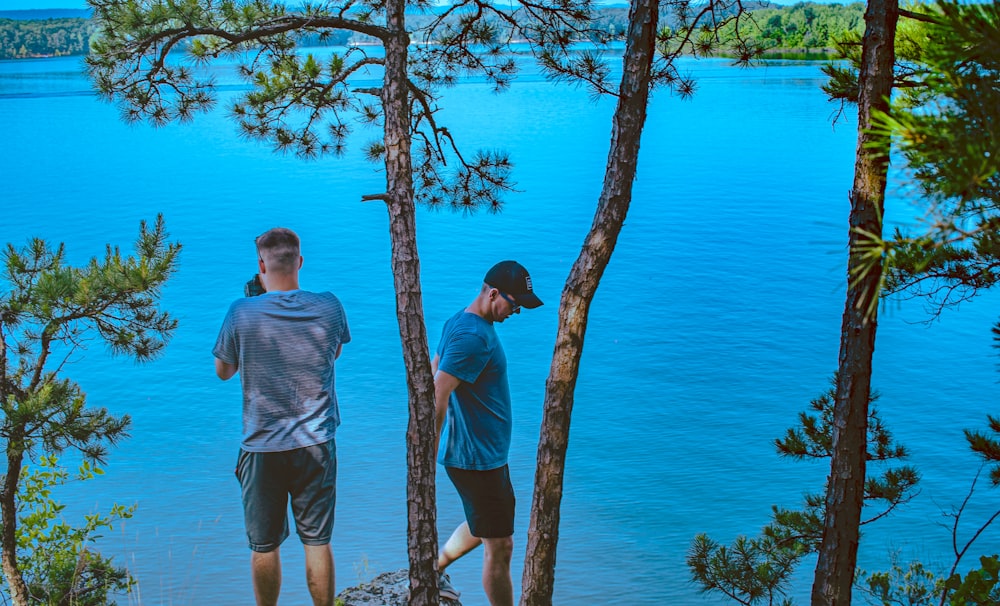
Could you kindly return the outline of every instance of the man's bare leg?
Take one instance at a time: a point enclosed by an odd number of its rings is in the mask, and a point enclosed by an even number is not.
[[[491,538],[481,539],[484,546],[484,553],[482,579],[484,590],[491,606],[513,606],[513,589],[510,568],[513,546],[513,537]]]
[[[335,576],[334,559],[331,547],[327,545],[305,545],[305,560],[307,584],[314,606],[333,606],[335,598]]]
[[[471,535],[467,522],[463,522],[452,534],[439,553],[438,562],[438,571],[443,572],[448,565],[460,558],[480,545],[484,541]]]
[[[279,548],[269,552],[252,552],[251,563],[252,576],[255,599],[258,606],[277,606],[282,577]]]

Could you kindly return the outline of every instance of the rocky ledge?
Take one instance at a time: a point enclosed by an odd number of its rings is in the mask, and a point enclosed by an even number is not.
[[[368,582],[344,590],[338,597],[338,604],[342,602],[344,606],[407,606],[409,586],[408,572],[405,568],[396,571],[383,573]],[[461,606],[460,601],[442,598],[440,602],[441,606]]]

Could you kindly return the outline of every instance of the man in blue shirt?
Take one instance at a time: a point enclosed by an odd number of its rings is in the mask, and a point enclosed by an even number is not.
[[[438,561],[440,593],[442,597],[458,599],[459,595],[444,572],[448,565],[480,545],[484,545],[483,586],[491,606],[513,606],[513,592],[510,568],[513,540],[515,498],[507,466],[512,428],[511,406],[506,357],[493,325],[519,312],[521,307],[535,308],[543,304],[532,291],[532,283],[526,269],[515,261],[502,261],[489,270],[479,293],[472,303],[446,322],[432,364],[435,381],[436,418],[440,446],[438,461],[444,466],[463,503],[466,521],[456,529],[440,551]]]
[[[341,302],[330,292],[315,293],[299,289],[298,273],[302,265],[299,237],[289,229],[275,228],[256,238],[260,283],[265,293],[236,301],[230,306],[213,351],[217,376],[226,381],[239,371],[243,395],[243,437],[235,474],[241,483],[246,531],[252,555],[251,568],[257,605],[277,605],[281,582],[280,546],[289,534],[287,510],[290,497],[296,530],[304,546],[307,584],[315,606],[334,606],[334,561],[330,543],[334,520],[337,475],[335,431],[341,420],[335,390],[334,362],[351,336]]]

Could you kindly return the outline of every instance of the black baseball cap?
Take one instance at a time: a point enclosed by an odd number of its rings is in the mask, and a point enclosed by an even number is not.
[[[526,308],[536,308],[544,304],[532,291],[532,281],[526,269],[516,261],[506,260],[498,263],[489,270],[483,281],[490,286],[499,290],[508,295],[519,305]]]

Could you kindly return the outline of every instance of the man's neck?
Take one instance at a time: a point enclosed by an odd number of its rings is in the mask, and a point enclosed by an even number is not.
[[[494,321],[490,304],[489,298],[481,295],[476,298],[472,303],[466,307],[465,311],[479,316],[488,322],[492,324]]]
[[[297,276],[267,275],[266,282],[266,288],[268,292],[281,291],[291,291],[300,289]]]

